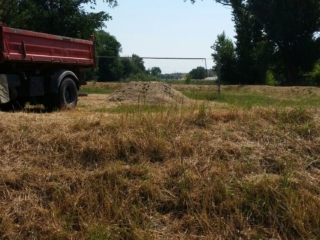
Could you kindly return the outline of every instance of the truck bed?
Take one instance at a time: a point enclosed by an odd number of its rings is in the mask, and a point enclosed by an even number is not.
[[[65,37],[30,31],[11,28],[4,25],[0,24],[0,62],[17,62],[48,63],[55,63],[67,65],[79,65],[85,67],[94,67],[95,63],[95,53],[93,41]]]

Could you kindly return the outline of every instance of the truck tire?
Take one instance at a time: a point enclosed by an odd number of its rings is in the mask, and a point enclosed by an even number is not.
[[[65,78],[60,85],[58,95],[58,100],[60,107],[60,108],[71,109],[76,107],[78,99],[78,91],[75,82],[70,78]]]
[[[74,81],[70,78],[65,78],[61,83],[58,90],[58,93],[54,93],[50,95],[45,96],[44,104],[45,108],[49,111],[63,109],[73,109],[77,105],[78,97],[78,93],[76,85]]]

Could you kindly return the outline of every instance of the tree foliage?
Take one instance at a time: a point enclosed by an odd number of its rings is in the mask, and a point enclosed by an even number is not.
[[[133,74],[146,73],[146,70],[144,64],[143,58],[142,58],[135,54],[132,54],[131,60],[132,68],[132,72]]]
[[[99,29],[105,26],[105,21],[111,19],[111,17],[107,12],[102,11],[95,13],[90,13],[85,11],[83,4],[89,4],[93,9],[96,3],[96,0],[0,0],[0,5],[1,9],[0,14],[0,21],[12,27],[60,35],[79,38],[88,38],[93,34],[96,29]],[[118,4],[116,0],[105,0],[105,2],[109,4],[110,7],[114,7]]]
[[[253,83],[254,79],[258,79],[262,83],[268,69],[272,69],[279,77],[283,84],[292,85],[303,84],[303,79],[301,76],[312,69],[315,63],[320,57],[320,0],[283,0],[279,1],[273,0],[216,0],[216,2],[226,5],[231,6],[233,10],[233,18],[235,22],[237,35],[236,50],[238,61],[239,70],[246,67],[254,71],[242,71],[253,74],[249,76],[242,75],[242,78],[251,79],[248,83]],[[194,3],[196,0],[189,0]],[[284,79],[280,78],[284,75]]]
[[[308,85],[315,85],[319,86],[320,84],[320,58],[319,60],[315,65],[313,69],[310,73],[308,73],[305,79],[305,81],[306,81]]]
[[[122,68],[122,78],[126,79],[129,78],[133,71],[133,67],[130,57],[124,57],[126,58],[121,58]]]
[[[132,54],[132,56],[130,57],[123,57],[121,58],[122,68],[122,78],[127,79],[125,78],[133,77],[133,75],[142,74],[147,74],[146,67],[145,69],[143,58],[142,58],[136,54]]]
[[[150,76],[151,72],[146,71],[144,64],[143,58],[135,54],[130,57],[120,57],[119,54],[121,51],[121,44],[117,41],[115,37],[105,32],[101,31],[103,36],[97,38],[97,51],[99,65],[99,71],[98,69],[99,77],[99,81],[118,81],[122,79],[126,79],[149,80],[154,79]],[[161,68],[155,69],[154,73],[160,72],[161,75]],[[104,39],[102,43],[100,39]],[[98,49],[102,49],[101,51]],[[98,42],[101,42],[100,44]]]
[[[193,79],[203,79],[207,77],[207,72],[205,68],[203,67],[198,67],[196,68],[191,70],[189,74],[191,75]]]
[[[158,67],[153,67],[149,70],[151,75],[155,77],[159,77],[160,76],[162,72],[160,68]]]
[[[312,0],[293,0],[271,1],[255,1],[251,0],[248,4],[244,5],[248,10],[250,12],[262,23],[264,32],[268,38],[274,45],[275,54],[279,56],[283,64],[284,72],[287,80],[287,84],[292,85],[299,84],[299,75],[304,72],[311,70],[316,61],[319,57],[319,40],[314,37],[315,32],[320,31],[320,1]]]
[[[236,76],[236,58],[234,45],[231,39],[227,38],[224,32],[216,37],[218,38],[211,48],[215,51],[212,55],[213,59],[215,63],[215,71],[217,72],[218,65],[220,62],[220,73],[222,82],[226,84],[231,84],[238,83],[238,80]],[[219,57],[219,53],[220,51],[220,55]],[[220,60],[219,62],[219,58],[220,56]]]
[[[122,63],[119,57],[122,50],[121,45],[115,37],[104,31],[102,30],[96,32],[95,37],[96,35],[96,52],[97,56],[100,56],[98,60],[98,72],[99,76],[98,81],[117,81],[121,79],[122,75]]]

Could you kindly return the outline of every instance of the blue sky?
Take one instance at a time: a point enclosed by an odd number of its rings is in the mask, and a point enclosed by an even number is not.
[[[224,7],[213,0],[199,0],[194,4],[180,0],[118,0],[119,5],[115,8],[109,8],[107,4],[102,2],[102,0],[97,0],[97,5],[95,11],[103,11],[107,12],[112,16],[113,20],[106,22],[107,27],[105,30],[118,39],[122,46],[122,51],[121,56],[130,56],[134,53],[142,57],[151,57],[204,58],[210,59],[212,51],[210,47],[216,39],[217,35],[225,31],[226,35],[232,39],[235,35],[230,8]],[[88,8],[85,9],[92,11]]]

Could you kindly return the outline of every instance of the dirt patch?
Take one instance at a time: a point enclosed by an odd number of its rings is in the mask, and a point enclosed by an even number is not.
[[[180,92],[172,88],[168,85],[160,82],[130,82],[122,87],[122,88],[114,92],[114,93],[107,97],[107,101],[114,102],[126,102],[133,103],[154,104],[185,104],[190,103],[191,100],[189,99]]]

